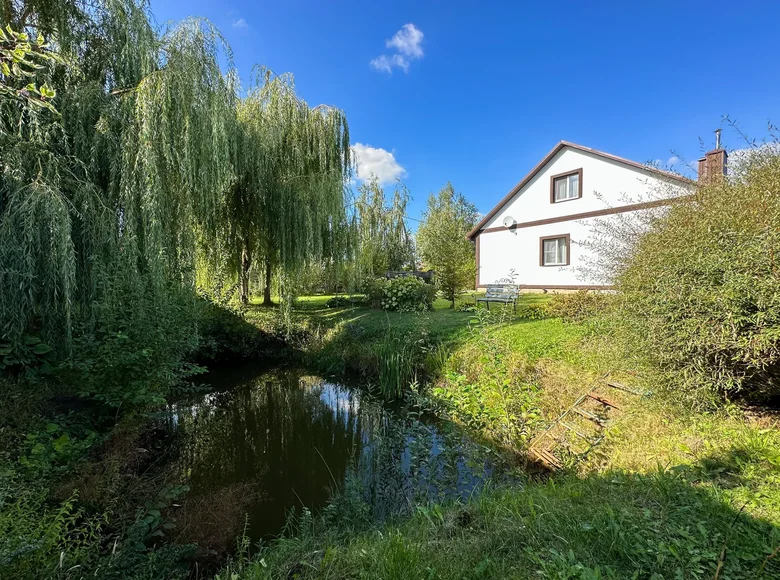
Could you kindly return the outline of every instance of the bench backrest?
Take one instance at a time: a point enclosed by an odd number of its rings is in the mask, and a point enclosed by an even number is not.
[[[487,285],[486,292],[486,298],[511,299],[515,299],[518,297],[519,289],[517,285],[513,284],[497,284],[493,285]]]

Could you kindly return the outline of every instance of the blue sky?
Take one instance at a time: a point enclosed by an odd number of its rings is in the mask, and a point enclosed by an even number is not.
[[[408,215],[419,219],[428,195],[449,181],[486,213],[562,138],[640,162],[659,160],[666,165],[674,154],[693,162],[714,140],[713,131],[723,125],[722,116],[729,114],[750,137],[765,138],[767,121],[780,122],[780,77],[777,64],[776,23],[780,21],[780,2],[600,2],[503,2],[344,2],[340,1],[150,0],[159,24],[193,15],[210,18],[229,40],[241,78],[246,82],[255,63],[295,75],[298,92],[312,105],[328,103],[347,112],[353,143],[360,144],[362,175],[373,169],[389,180],[399,174],[415,198]],[[731,149],[746,146],[734,131],[724,127],[724,144]]]

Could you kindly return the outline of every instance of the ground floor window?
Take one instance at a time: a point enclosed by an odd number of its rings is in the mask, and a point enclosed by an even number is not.
[[[569,250],[570,238],[569,234],[549,237],[544,237],[540,239],[540,266],[562,266],[569,265],[570,261]]]

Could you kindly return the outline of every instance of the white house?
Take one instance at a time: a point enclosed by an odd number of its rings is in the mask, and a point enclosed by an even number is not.
[[[578,266],[583,266],[589,250],[581,244],[591,235],[589,225],[595,219],[623,212],[633,212],[668,203],[669,199],[692,192],[695,183],[681,176],[562,140],[500,201],[467,236],[476,242],[477,288],[501,281],[513,271],[517,282],[530,290],[568,290],[588,288],[604,288],[593,280],[583,279]],[[699,163],[699,176],[725,171],[726,153],[722,148],[708,153]]]

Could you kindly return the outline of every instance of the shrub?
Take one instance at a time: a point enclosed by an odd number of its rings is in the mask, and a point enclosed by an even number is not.
[[[608,308],[613,300],[614,295],[583,290],[574,293],[564,294],[554,294],[550,300],[540,308],[546,316],[567,320],[571,322],[578,322],[594,316],[601,313]]]
[[[335,296],[327,300],[326,304],[325,304],[327,308],[342,308],[347,307],[354,306],[354,303],[348,298],[344,296]]]
[[[378,279],[369,285],[368,294],[371,305],[376,308],[401,312],[418,312],[431,310],[436,292],[434,287],[415,277],[400,277],[389,280]]]
[[[674,389],[675,396],[699,402],[716,394],[738,394],[762,399],[780,394],[780,269],[780,155],[775,148],[766,147],[752,153],[736,176],[699,187],[695,195],[673,205],[634,245],[631,259],[617,279],[622,295],[620,314],[635,348],[663,371],[664,384]]]
[[[283,345],[279,339],[247,321],[241,311],[227,305],[216,304],[206,299],[199,299],[198,304],[198,331],[200,340],[196,354],[197,360],[201,362],[214,362],[235,359],[258,358],[282,349]]]

